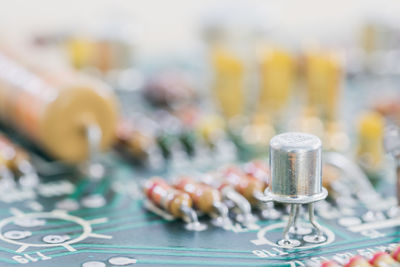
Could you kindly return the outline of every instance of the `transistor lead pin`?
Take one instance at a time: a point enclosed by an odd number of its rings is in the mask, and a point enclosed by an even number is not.
[[[156,177],[148,180],[144,183],[144,191],[148,199],[153,203],[176,218],[181,218],[188,223],[186,228],[190,230],[199,231],[204,230],[205,226],[201,224],[198,220],[196,212],[192,208],[193,203],[191,197],[187,193],[180,191],[174,188],[161,178]]]
[[[214,217],[216,224],[221,225],[225,225],[230,223],[228,216],[229,209],[222,201],[221,193],[216,189],[206,184],[198,182],[191,178],[183,176],[178,179],[175,183],[175,188],[181,190],[190,195],[193,201],[194,206],[201,211]]]

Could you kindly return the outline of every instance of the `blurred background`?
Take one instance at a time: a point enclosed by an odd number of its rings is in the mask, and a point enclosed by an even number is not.
[[[71,110],[49,111],[46,105],[56,98],[51,91],[44,93],[36,88],[7,91],[3,85],[3,122],[27,136],[51,155],[69,161],[85,158],[89,152],[59,152],[74,147],[87,147],[86,142],[59,147],[61,141],[72,137],[68,135],[48,141],[74,127],[70,125],[57,132],[54,125],[69,118],[72,110],[88,109],[102,132],[104,148],[114,144],[117,148],[151,165],[157,165],[161,158],[178,158],[180,163],[186,156],[206,158],[204,148],[221,150],[219,154],[232,157],[235,152],[264,155],[267,151],[269,139],[275,134],[284,131],[303,131],[316,134],[323,140],[324,148],[354,155],[368,168],[379,168],[383,157],[382,137],[385,124],[398,124],[400,119],[399,88],[400,62],[400,3],[396,1],[325,1],[307,0],[299,2],[287,1],[185,1],[181,0],[159,1],[109,1],[105,0],[71,1],[18,1],[3,1],[0,13],[0,42],[3,53],[31,71],[43,81],[51,80],[50,85],[60,90],[79,80],[74,75],[84,75],[109,88],[110,94],[103,103],[94,101],[94,97],[85,98],[81,92],[73,95],[82,99],[71,105]],[[14,96],[21,92],[28,91],[25,101],[38,98],[36,111],[18,106]],[[6,78],[17,84],[22,78],[8,76],[14,72],[9,70]],[[56,115],[44,123],[42,119],[47,113]],[[95,96],[100,95],[95,84],[91,84]],[[79,120],[87,117],[76,111]],[[11,67],[6,61],[3,71]],[[54,71],[58,73],[56,84]]]

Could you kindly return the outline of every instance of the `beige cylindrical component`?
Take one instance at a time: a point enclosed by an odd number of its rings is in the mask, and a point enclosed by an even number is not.
[[[146,181],[144,185],[144,193],[147,195],[148,199],[158,206],[169,212],[174,216],[179,218],[184,216],[182,209],[184,207],[192,208],[192,200],[188,194],[184,192],[175,189],[162,179],[158,177],[155,177],[151,179]]]
[[[52,69],[40,70],[35,67],[25,68],[5,54],[0,52],[0,118],[4,123],[13,127],[20,131],[54,157],[69,162],[78,162],[84,160],[88,157],[88,142],[86,134],[87,127],[94,124],[101,129],[101,150],[109,147],[113,141],[115,133],[117,110],[116,100],[111,90],[104,83],[79,74],[71,70],[56,71]]]
[[[236,167],[232,166],[223,171],[223,182],[221,187],[228,186],[232,186],[239,193],[247,199],[250,203],[254,204],[259,201],[254,197],[258,194],[262,193],[265,188],[265,183],[251,175],[248,175]]]
[[[189,194],[192,199],[194,204],[197,208],[203,212],[207,213],[211,213],[214,209],[214,203],[221,202],[221,196],[218,190],[208,185],[200,183],[188,177],[181,177],[175,185],[176,188],[185,192]]]

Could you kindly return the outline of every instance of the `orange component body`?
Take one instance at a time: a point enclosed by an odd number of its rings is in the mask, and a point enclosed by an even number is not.
[[[337,262],[331,261],[326,261],[328,262],[323,262],[321,265],[321,267],[339,267],[341,266],[336,263]]]
[[[370,264],[376,267],[400,267],[400,263],[396,262],[388,253],[383,252],[379,252],[375,254],[370,261]]]
[[[235,190],[242,195],[249,201],[253,204],[258,203],[254,196],[258,193],[262,193],[265,188],[264,182],[251,175],[248,175],[238,168],[236,167],[230,167],[223,171],[223,181],[221,187],[230,186],[234,187]]]
[[[354,256],[356,257],[352,257],[349,262],[344,266],[347,267],[372,267],[372,265],[368,263],[368,261],[362,257],[360,256]]]
[[[203,212],[208,213],[212,212],[214,208],[213,204],[221,201],[221,196],[219,191],[211,186],[206,184],[200,183],[191,178],[187,177],[181,177],[175,185],[176,188],[185,192],[189,194],[193,201],[195,207]]]
[[[190,197],[187,193],[177,190],[171,186],[164,180],[160,178],[156,177],[147,181],[144,185],[144,191],[149,200],[153,202],[156,205],[162,208],[170,213],[176,217],[182,217],[183,215],[181,208],[183,206],[192,207],[192,201]]]

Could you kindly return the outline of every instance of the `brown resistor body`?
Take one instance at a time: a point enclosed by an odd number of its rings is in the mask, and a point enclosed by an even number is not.
[[[189,177],[180,177],[175,184],[176,188],[185,192],[189,194],[193,201],[195,207],[196,207],[200,210],[205,213],[209,213],[213,211],[214,207],[214,203],[221,202],[221,196],[219,191],[209,185],[198,182],[193,179]]]
[[[255,204],[259,201],[254,197],[258,194],[263,192],[265,188],[265,183],[262,181],[251,175],[248,175],[238,168],[236,167],[230,167],[225,169],[222,174],[223,180],[222,184],[220,188],[228,186],[232,186],[235,190],[246,198],[251,204]]]
[[[182,207],[192,207],[192,200],[188,194],[184,192],[175,189],[162,179],[157,177],[151,179],[146,181],[144,185],[144,191],[149,200],[153,202],[156,205],[175,216],[180,218],[184,216],[182,211]]]

